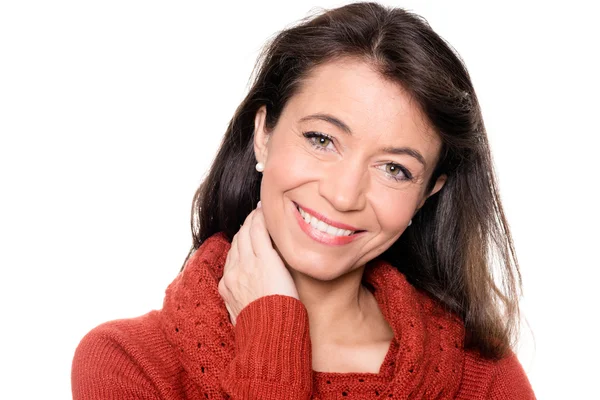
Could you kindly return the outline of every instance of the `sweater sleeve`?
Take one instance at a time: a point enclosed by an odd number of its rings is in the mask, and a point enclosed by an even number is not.
[[[308,316],[306,308],[298,299],[281,295],[272,295],[259,298],[248,305],[238,315],[234,333],[235,337],[236,355],[221,376],[221,387],[232,399],[273,400],[285,399],[296,400],[306,400],[310,398],[312,389],[312,358]]]
[[[73,359],[71,375],[72,393],[74,400],[84,399],[89,400],[126,399],[158,400],[160,397],[150,378],[146,374],[139,361],[135,356],[135,350],[129,347],[126,341],[120,339],[120,337],[108,323],[92,329],[81,341],[77,348]]]
[[[508,356],[498,361],[493,370],[489,394],[486,398],[494,400],[536,400],[532,387],[524,370],[516,355],[512,350]]]

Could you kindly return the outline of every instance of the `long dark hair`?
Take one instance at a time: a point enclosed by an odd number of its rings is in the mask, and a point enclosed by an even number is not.
[[[440,191],[429,198],[413,219],[413,223],[389,249],[379,256],[398,268],[415,287],[424,290],[464,320],[466,330],[465,349],[476,349],[484,358],[502,358],[516,342],[520,320],[518,302],[522,288],[521,279],[513,243],[500,200],[485,128],[477,98],[466,67],[451,46],[435,33],[423,18],[403,9],[386,7],[375,3],[354,3],[335,9],[322,11],[275,35],[264,48],[253,72],[252,86],[231,120],[208,175],[194,195],[191,222],[193,244],[184,264],[205,239],[218,232],[223,232],[231,239],[256,205],[259,195],[261,175],[254,168],[256,162],[253,144],[254,120],[257,110],[264,104],[267,109],[266,129],[274,128],[286,103],[297,91],[302,81],[315,66],[346,57],[358,58],[371,64],[385,77],[402,85],[418,103],[442,140],[442,148],[438,163],[428,183],[429,193],[440,175],[447,174],[447,181]]]

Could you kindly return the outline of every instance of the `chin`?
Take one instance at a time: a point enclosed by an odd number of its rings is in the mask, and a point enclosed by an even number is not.
[[[300,274],[307,277],[317,281],[326,282],[330,282],[335,280],[345,275],[348,271],[333,271],[320,269],[320,270],[311,267],[305,268],[294,268],[290,267],[292,275],[295,273]]]
[[[286,249],[282,252],[278,247],[276,250],[292,274],[295,272],[320,281],[332,281],[342,276],[351,271],[351,267],[346,268],[337,262],[323,259],[322,255],[316,254],[307,254],[304,249],[302,256],[300,252],[293,249]]]

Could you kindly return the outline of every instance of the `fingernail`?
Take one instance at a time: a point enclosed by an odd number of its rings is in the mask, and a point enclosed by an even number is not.
[[[262,205],[260,200],[257,205],[257,208],[261,208]]]

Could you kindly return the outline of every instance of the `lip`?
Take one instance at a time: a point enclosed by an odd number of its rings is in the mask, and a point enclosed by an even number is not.
[[[341,246],[350,243],[366,234],[366,231],[357,232],[348,236],[335,236],[318,230],[306,222],[298,210],[296,203],[294,203],[294,210],[293,208],[294,215],[302,231],[314,240],[322,244],[333,246]]]
[[[308,213],[320,220],[334,227],[355,232],[362,229],[355,227],[331,220],[315,211],[309,208],[307,208],[295,202],[293,202],[296,207],[300,207],[303,210]]]

